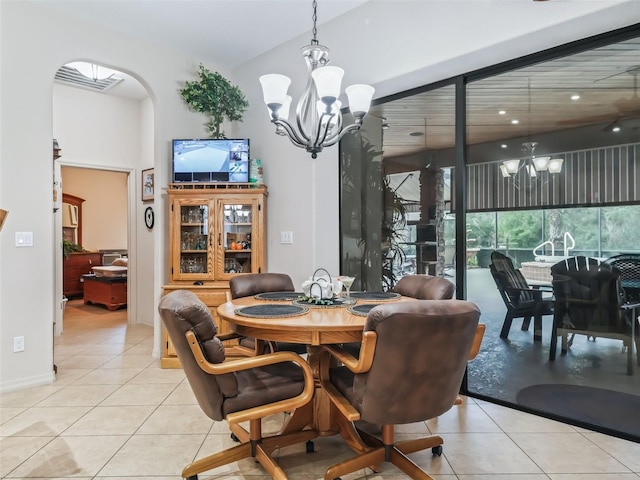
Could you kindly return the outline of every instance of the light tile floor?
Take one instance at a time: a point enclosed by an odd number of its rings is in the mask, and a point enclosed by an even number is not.
[[[153,330],[146,326],[126,327],[126,311],[109,312],[98,306],[84,306],[81,301],[70,301],[65,314],[65,332],[56,340],[55,355],[58,372],[55,384],[0,395],[0,474],[3,479],[49,478],[178,480],[183,466],[194,459],[233,445],[226,424],[209,420],[199,408],[181,370],[163,370],[151,357]],[[443,457],[433,457],[429,451],[412,454],[412,458],[436,480],[628,480],[640,478],[640,445],[467,397],[464,403],[436,419],[404,426],[398,431],[398,438],[433,433],[441,434],[445,441]],[[320,479],[328,466],[351,455],[339,437],[316,439],[316,452],[307,455],[302,444],[277,451],[278,460],[292,480]],[[200,475],[201,480],[217,478],[261,480],[269,478],[255,461],[246,460]],[[393,466],[384,465],[381,473],[364,470],[343,479],[398,479],[407,477]],[[275,415],[265,422],[265,431],[276,431],[285,418]]]

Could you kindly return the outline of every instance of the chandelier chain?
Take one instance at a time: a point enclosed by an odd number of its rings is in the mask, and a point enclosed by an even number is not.
[[[317,25],[316,27],[317,19],[317,1],[313,0],[312,4],[313,10],[313,14],[312,18],[313,22],[313,27],[312,31],[313,37],[311,43],[313,45],[318,45],[317,34]]]

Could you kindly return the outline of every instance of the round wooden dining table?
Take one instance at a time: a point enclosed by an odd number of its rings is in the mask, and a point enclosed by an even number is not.
[[[272,317],[267,318],[246,316],[237,311],[244,308],[262,305],[294,305],[292,300],[281,301],[265,300],[250,296],[231,300],[219,306],[217,310],[219,317],[227,321],[235,332],[241,335],[264,341],[278,341],[303,344],[307,345],[307,360],[316,378],[316,389],[313,401],[306,407],[298,409],[289,419],[282,433],[289,433],[309,427],[315,429],[319,436],[333,435],[340,432],[350,446],[357,451],[366,448],[359,437],[353,437],[351,430],[345,431],[344,425],[337,425],[331,412],[331,402],[319,383],[320,353],[321,345],[361,342],[366,315],[351,313],[350,305],[338,306],[305,306],[309,310],[294,316]],[[408,297],[397,296],[386,300],[373,300],[357,299],[355,305],[385,303],[397,301],[414,300]]]
[[[279,341],[304,344],[311,346],[355,342],[361,341],[362,332],[366,317],[350,313],[348,306],[304,306],[309,310],[302,314],[288,317],[276,317],[264,318],[243,316],[235,311],[243,307],[261,305],[285,304],[289,305],[293,304],[291,300],[285,301],[262,300],[251,296],[232,300],[219,306],[217,312],[220,317],[230,323],[234,331],[245,336],[270,341]],[[359,303],[375,303],[363,301]]]

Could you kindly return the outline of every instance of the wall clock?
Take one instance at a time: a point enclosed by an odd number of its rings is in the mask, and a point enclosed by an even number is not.
[[[145,211],[145,217],[144,215],[145,224],[147,228],[152,229],[154,225],[154,212],[152,207],[147,207]]]

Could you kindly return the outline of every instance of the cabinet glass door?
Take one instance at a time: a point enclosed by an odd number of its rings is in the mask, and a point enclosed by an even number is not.
[[[256,217],[256,200],[247,202],[247,198],[237,202],[230,200],[221,200],[220,205],[223,226],[222,230],[221,249],[223,253],[221,269],[224,277],[240,273],[256,273],[255,268],[256,263],[252,249],[252,242],[254,238],[254,221]]]
[[[212,264],[209,246],[210,242],[209,207],[208,203],[180,203],[179,208],[180,222],[179,235],[179,277],[185,279],[206,279],[212,277]]]

